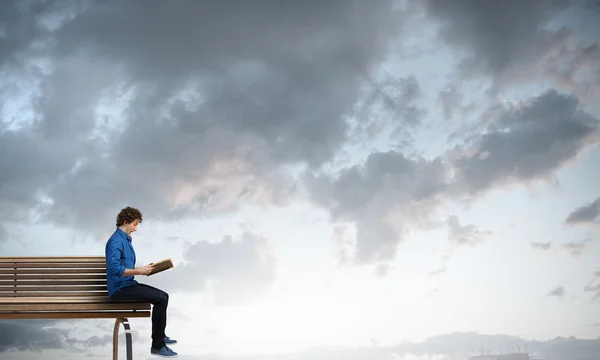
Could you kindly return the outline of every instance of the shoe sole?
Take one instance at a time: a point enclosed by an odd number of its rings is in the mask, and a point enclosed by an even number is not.
[[[179,356],[177,355],[179,354],[175,355],[164,355],[151,353],[152,356],[166,357],[171,358]]]

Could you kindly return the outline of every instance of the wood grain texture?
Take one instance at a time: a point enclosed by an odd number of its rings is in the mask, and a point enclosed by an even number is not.
[[[75,286],[26,286],[18,287],[14,285],[12,286],[0,286],[0,293],[4,292],[9,293],[24,291],[103,291],[107,291],[107,287],[105,283],[101,285],[81,286],[73,287]]]
[[[19,257],[0,257],[0,319],[69,318],[106,318],[151,317],[151,304],[137,301],[111,301],[108,296],[107,289],[105,257],[101,256],[56,256],[42,257],[21,256]]]
[[[142,303],[127,303],[123,302],[113,303],[70,303],[17,303],[13,304],[9,303],[0,303],[0,312],[5,311],[85,311],[98,311],[131,310],[150,310],[150,304]]]
[[[28,312],[23,312],[15,313],[11,312],[5,313],[0,312],[0,319],[55,319],[59,318],[68,319],[91,319],[106,318],[104,319],[113,318],[134,318],[151,317],[151,311],[115,311],[111,312],[107,311],[108,312]]]
[[[49,256],[45,257],[41,256],[19,256],[15,257],[0,257],[0,263],[97,263],[101,264],[105,263],[105,257],[101,256],[67,256],[69,257],[61,256],[62,257],[54,256]]]
[[[57,274],[101,274],[105,275],[105,267],[103,266],[101,267],[84,269],[70,268],[63,268],[55,269],[41,268],[25,269],[21,268],[11,269],[0,269],[0,275],[34,275]]]

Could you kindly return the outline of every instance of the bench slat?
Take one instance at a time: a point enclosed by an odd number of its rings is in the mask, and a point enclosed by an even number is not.
[[[88,311],[117,310],[130,310],[134,309],[139,310],[148,310],[151,308],[151,304],[147,303],[71,303],[49,304],[6,304],[0,303],[0,311],[60,311],[58,310],[66,311],[73,311],[84,310]]]
[[[106,273],[106,264],[104,256],[22,256],[18,257],[0,257],[0,319],[46,319],[55,318],[72,319],[95,318],[116,318],[151,317],[151,304],[147,302],[133,301],[111,301],[107,294]]]
[[[92,313],[84,312],[36,312],[4,313],[0,312],[0,319],[54,319],[58,318],[67,319],[87,319],[110,318],[134,318],[151,317],[151,311],[129,311],[131,312],[124,311],[114,312],[107,311],[105,312],[90,312]]]
[[[0,268],[62,268],[88,268],[105,269],[106,263],[81,263],[76,263],[23,263],[16,264],[12,263],[0,263]]]
[[[0,292],[4,291],[8,292],[21,291],[96,291],[94,290],[103,291],[101,290],[107,291],[107,287],[105,283],[104,285],[86,286],[56,286],[52,287],[42,286],[26,286],[28,287],[20,286],[0,286]]]
[[[103,298],[95,297],[82,296],[76,297],[68,297],[56,296],[52,298],[48,298],[42,299],[35,297],[9,298],[0,298],[0,304],[27,303],[43,303],[47,304],[68,303],[104,303],[108,302],[115,303],[121,303],[121,301],[117,302],[112,302],[107,294]],[[129,303],[134,303],[137,301],[132,301]]]
[[[0,257],[0,263],[105,263],[105,257],[101,256],[72,256],[64,257],[66,256],[54,257],[50,256],[46,257],[42,256],[18,256],[16,257]]]
[[[98,267],[100,268],[82,269],[46,269],[42,268],[34,269],[11,269],[13,270],[0,269],[0,274],[34,275],[57,274],[105,274],[106,272],[104,267]]]
[[[68,280],[57,280],[39,281],[31,280],[23,281],[19,280],[15,281],[5,280],[0,280],[0,285],[16,285],[16,287],[21,287],[27,285],[46,285],[50,286],[59,285],[74,285],[72,286],[81,285],[104,285],[107,283],[106,280],[94,280],[86,281],[78,280],[80,281]]]
[[[74,275],[70,274],[55,274],[45,275],[47,274],[39,275],[10,275],[0,274],[0,280],[35,280],[50,279],[65,280],[72,279],[76,280],[83,279],[106,279],[106,275],[100,274],[78,274]]]
[[[86,297],[97,296],[104,297],[108,296],[108,292],[106,291],[40,291],[36,292],[30,291],[8,292],[0,292],[0,298],[5,297],[60,297]]]

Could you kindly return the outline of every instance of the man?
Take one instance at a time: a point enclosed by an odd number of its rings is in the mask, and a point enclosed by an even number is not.
[[[135,267],[136,255],[133,247],[131,234],[137,230],[137,226],[142,222],[142,214],[137,208],[127,207],[120,211],[116,220],[117,229],[108,240],[105,248],[107,281],[108,293],[111,299],[116,301],[125,300],[139,300],[145,302],[149,302],[153,305],[152,314],[152,338],[151,355],[174,357],[178,355],[166,345],[178,342],[166,336],[165,332],[167,316],[167,309],[169,296],[166,292],[151,286],[139,283],[134,279],[135,275],[148,275],[152,269],[152,263],[141,267]]]

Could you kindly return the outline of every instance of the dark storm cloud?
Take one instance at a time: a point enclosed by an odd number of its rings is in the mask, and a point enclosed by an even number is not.
[[[488,94],[497,95],[514,85],[537,82],[541,79],[552,81],[557,88],[573,94],[587,102],[597,101],[600,91],[600,54],[597,39],[591,42],[586,39],[593,27],[583,25],[585,16],[591,24],[600,21],[600,12],[589,12],[590,8],[597,10],[597,5],[584,1],[553,0],[549,1],[536,0],[530,1],[509,0],[500,2],[492,0],[467,0],[449,1],[427,0],[425,8],[428,15],[441,25],[438,36],[441,41],[457,51],[462,57],[450,82],[451,87],[459,86],[463,80],[474,78],[492,80],[492,85]],[[447,115],[462,108],[449,94],[442,94],[441,100]],[[566,16],[566,10],[577,11],[575,15]]]
[[[357,106],[357,110],[352,116],[357,120],[355,127],[351,130],[350,141],[361,144],[368,143],[376,136],[385,131],[390,133],[391,137],[400,141],[412,142],[411,131],[421,124],[427,111],[416,106],[415,102],[422,98],[423,92],[416,78],[411,76],[397,78],[388,76],[381,80],[372,79],[368,81],[366,93]]]
[[[574,157],[582,150],[597,144],[600,139],[600,129],[598,120],[580,109],[576,98],[553,91],[548,91],[514,107],[506,107],[487,113],[493,120],[487,131],[475,137],[471,143],[455,149],[461,153],[455,161],[457,186],[464,187],[463,191],[474,193],[486,190],[495,185],[503,185],[508,182],[527,182],[545,177]]]
[[[275,279],[276,273],[276,262],[270,251],[268,239],[249,232],[244,232],[239,239],[227,236],[217,243],[202,241],[195,242],[184,251],[184,264],[178,265],[156,278],[148,278],[148,283],[156,281],[157,285],[169,291],[203,291],[207,289],[213,290],[216,301],[220,304],[236,304],[246,302],[249,298],[261,295]]]
[[[426,1],[428,13],[438,19],[442,25],[440,32],[441,39],[451,45],[469,49],[477,59],[477,65],[484,70],[497,74],[501,73],[516,62],[521,60],[530,50],[532,45],[540,42],[540,26],[558,11],[566,8],[566,1],[527,1],[511,0],[500,2],[489,0],[480,1],[476,0],[441,1],[430,0]]]
[[[397,152],[390,151],[383,153],[371,153],[364,164],[353,166],[340,172],[339,176],[332,177],[324,174],[309,177],[308,182],[311,187],[314,201],[328,208],[334,221],[353,221],[357,224],[356,253],[356,260],[360,263],[392,259],[396,252],[399,238],[403,235],[396,233],[413,221],[417,221],[420,216],[429,211],[435,201],[435,196],[445,190],[444,173],[445,169],[440,158],[430,161],[424,158],[408,158]],[[397,214],[391,214],[392,210],[396,210]]]
[[[598,223],[600,214],[600,197],[595,199],[595,200],[581,206],[570,213],[565,220],[566,224],[574,225],[583,224],[589,224]]]
[[[374,5],[356,1],[310,2],[282,4],[275,1],[237,2],[235,6],[218,2],[189,2],[177,4],[153,1],[142,4],[115,2],[99,3],[59,30],[57,50],[70,53],[77,47],[109,62],[125,66],[132,81],[142,87],[128,114],[131,118],[124,133],[133,137],[137,129],[156,125],[158,106],[167,106],[166,100],[193,84],[200,93],[202,104],[198,110],[189,112],[179,105],[171,124],[135,142],[128,136],[120,139],[116,149],[129,153],[132,160],[150,150],[157,140],[163,145],[173,145],[180,140],[181,136],[209,132],[216,126],[258,138],[258,145],[268,148],[268,154],[280,161],[306,161],[312,164],[318,164],[330,158],[333,152],[345,139],[346,124],[341,116],[349,112],[358,94],[358,86],[366,72],[386,55],[390,42],[398,35],[399,17],[387,0]],[[224,131],[222,142],[236,149],[240,140]],[[177,153],[171,153],[169,147],[163,146],[163,156],[176,159]]]
[[[123,205],[138,205],[153,217],[180,216],[193,212],[228,211],[244,201],[277,202],[289,195],[291,179],[277,169],[283,165],[307,164],[316,167],[330,159],[347,139],[349,129],[345,116],[350,114],[371,69],[385,59],[398,36],[404,14],[394,8],[392,0],[369,4],[359,1],[295,2],[283,5],[275,1],[237,2],[235,6],[218,2],[186,2],[176,4],[162,1],[126,2],[112,1],[62,5],[61,9],[28,11],[27,21],[35,23],[55,16],[53,26],[38,28],[25,22],[23,36],[9,50],[14,56],[27,56],[25,49],[35,42],[43,44],[45,64],[39,92],[31,100],[37,115],[34,125],[5,133],[4,152],[11,159],[2,175],[12,177],[10,196],[19,198],[8,207],[32,208],[37,202],[33,194],[40,194],[51,200],[43,213],[52,221],[89,230],[111,220]],[[418,84],[412,78],[401,95],[413,99],[418,93]],[[102,118],[93,114],[102,103],[107,113]],[[417,117],[408,112],[402,121],[414,122]],[[26,182],[15,178],[21,173],[27,173]]]
[[[8,232],[4,224],[0,223],[0,244],[8,240],[9,236]]]
[[[64,349],[69,339],[67,330],[52,328],[56,321],[38,320],[0,320],[0,352],[13,351],[24,351],[29,350],[34,351],[38,351],[46,349]]]
[[[67,174],[73,165],[74,154],[82,150],[76,145],[65,146],[65,142],[58,140],[38,141],[36,134],[23,131],[7,131],[0,134],[0,184],[0,213],[4,219],[19,220],[26,218],[27,212],[39,203],[39,197],[47,191],[50,185],[61,174]]]
[[[437,97],[436,103],[441,110],[446,121],[455,119],[454,115],[463,117],[467,114],[475,110],[476,110],[476,105],[466,103],[465,96],[456,86],[450,87],[452,88],[442,90]],[[457,134],[452,136],[462,137],[465,134]]]
[[[43,15],[53,13],[60,10],[57,3],[53,1],[3,1],[0,16],[0,66],[9,62],[18,61],[18,56],[30,46],[33,40],[40,36],[43,32]]]
[[[370,262],[392,258],[397,250],[398,244],[412,229],[429,228],[439,225],[435,220],[435,212],[440,201],[450,199],[463,199],[479,195],[494,187],[546,179],[556,170],[583,151],[598,142],[600,131],[598,120],[582,111],[576,99],[552,90],[517,104],[490,109],[486,112],[488,125],[482,133],[472,136],[467,142],[434,159],[428,159],[416,156],[410,157],[398,152],[372,153],[363,164],[347,168],[336,175],[319,174],[308,178],[314,200],[331,211],[332,221],[353,221],[358,226],[356,253],[357,262]],[[467,241],[456,234],[453,241]]]
[[[112,345],[112,333],[114,320],[101,319],[93,328],[103,330],[105,335],[100,336],[94,335],[88,338],[80,339],[76,335],[82,335],[77,332],[89,325],[90,320],[74,320],[64,319],[59,321],[55,320],[29,319],[23,319],[21,320],[0,320],[0,353],[4,352],[41,351],[53,349],[62,350],[72,352],[82,352],[91,350],[92,347],[102,347]],[[139,336],[138,331],[134,328],[132,331],[134,339]],[[57,328],[54,326],[69,326],[69,322],[72,326],[67,329]],[[122,340],[123,333],[121,329],[120,340]]]
[[[398,129],[418,123],[421,115],[413,103],[423,91],[414,77],[373,82],[370,72],[387,56],[398,39],[404,13],[394,10],[392,2],[369,3],[358,1],[302,2],[282,5],[275,1],[239,2],[236,7],[217,2],[188,2],[176,5],[165,1],[129,2],[106,1],[63,12],[57,30],[27,32],[22,41],[45,40],[49,74],[41,79],[41,92],[33,101],[39,118],[32,126],[2,133],[2,175],[9,178],[0,188],[2,212],[25,215],[32,208],[55,223],[96,231],[113,223],[117,211],[125,205],[139,206],[149,219],[173,219],[192,213],[215,213],[232,210],[244,203],[284,202],[298,188],[283,166],[308,164],[313,171],[336,157],[339,150],[352,136],[346,117],[351,114],[365,84],[374,88],[372,106],[401,119]],[[364,163],[351,166],[335,175],[319,174],[309,177],[309,187],[314,200],[331,211],[332,219],[356,222],[358,228],[357,261],[366,262],[393,258],[399,242],[415,228],[426,228],[434,224],[438,203],[449,197],[462,198],[487,191],[494,186],[543,179],[598,138],[597,120],[581,112],[575,98],[550,91],[511,108],[490,108],[481,120],[490,126],[455,149],[434,159],[394,152],[371,154]],[[452,46],[465,46],[481,55],[483,69],[496,73],[503,73],[524,52],[527,41],[538,40],[539,26],[555,13],[555,7],[547,4],[512,2],[502,5],[461,1],[428,3],[428,10],[452,39]],[[104,102],[114,112],[98,119],[91,114]],[[450,94],[448,104],[458,102],[461,98]],[[362,124],[377,132],[377,123]],[[13,47],[15,55],[26,47]]]

